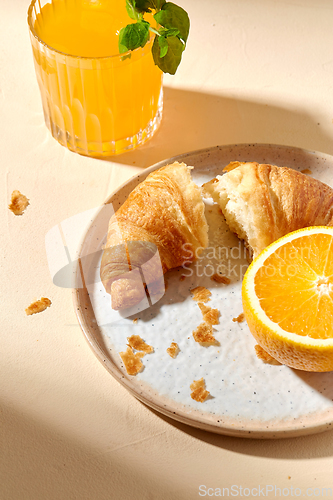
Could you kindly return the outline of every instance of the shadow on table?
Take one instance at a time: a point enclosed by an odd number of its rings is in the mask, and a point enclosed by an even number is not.
[[[98,426],[97,422],[91,422],[91,436],[87,431],[84,438],[79,438],[78,434],[85,417],[84,412],[77,421],[76,432],[69,432],[64,430],[66,420],[55,416],[56,425],[47,422],[37,414],[33,415],[0,401],[0,441],[1,445],[0,464],[0,500],[68,500],[72,499],[89,500],[119,500],[149,498],[141,495],[142,491],[140,487],[146,478],[151,494],[150,498],[163,500],[159,494],[162,480],[157,474],[151,474],[144,461],[131,461],[131,447],[126,445],[113,446],[112,428],[105,436],[104,442],[98,447],[92,443]],[[177,490],[170,485],[171,491],[176,490],[169,498],[176,498]]]
[[[182,153],[219,145],[249,143],[267,143],[293,146],[333,154],[333,142],[331,137],[325,133],[322,125],[316,119],[300,109],[284,107],[269,103],[265,104],[249,100],[237,99],[228,96],[164,87],[164,105],[163,118],[160,128],[151,140],[137,150],[117,156],[106,158],[106,160],[141,167],[147,167],[160,161]]]
[[[169,418],[150,408],[154,414],[172,426],[194,438],[216,447],[242,454],[268,458],[283,459],[293,459],[298,460],[305,459],[329,457],[333,456],[333,431],[327,431],[307,436],[289,438],[273,439],[253,439],[233,437],[216,434],[192,427]]]
[[[183,453],[178,453],[176,442],[180,440],[177,431],[209,445],[241,455],[280,459],[300,460],[304,459],[329,457],[333,455],[333,433],[329,432],[301,438],[274,440],[243,439],[217,435],[198,430],[165,417],[137,401],[124,390],[124,400],[119,402],[104,393],[102,399],[100,394],[94,400],[98,407],[96,413],[88,410],[84,392],[73,395],[74,404],[67,399],[71,392],[71,386],[64,388],[54,387],[54,397],[47,395],[45,411],[30,412],[5,401],[0,401],[0,440],[1,444],[0,467],[3,480],[0,489],[1,499],[11,500],[24,499],[30,500],[45,499],[116,500],[152,498],[156,500],[188,500],[197,497],[197,480],[206,481],[210,474],[200,461],[200,456],[188,466],[184,460],[191,453],[195,453],[198,448],[193,442]],[[212,473],[218,479],[223,481],[223,464],[216,462],[210,463]],[[54,416],[49,411],[63,393],[65,400],[64,406],[60,410],[54,405]],[[128,425],[137,426],[137,438],[133,440],[133,432],[123,433]],[[141,414],[146,416],[141,421],[135,405],[142,405],[146,411]],[[165,459],[173,451],[174,455],[172,463]],[[114,428],[108,424],[108,417],[112,423],[120,423]],[[158,425],[158,419],[164,420],[165,426]],[[144,453],[144,460],[139,460],[140,453]],[[175,433],[168,432],[169,425]],[[244,476],[244,470],[240,469],[239,473]],[[158,418],[149,418],[150,413]],[[172,434],[176,435],[168,444]],[[276,467],[277,463],[272,463],[271,467]],[[37,406],[42,403],[36,399]],[[163,446],[167,446],[165,455]]]

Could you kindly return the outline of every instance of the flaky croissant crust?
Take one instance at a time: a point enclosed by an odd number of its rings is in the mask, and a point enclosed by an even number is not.
[[[204,192],[209,193],[220,206],[232,231],[245,241],[252,251],[254,258],[268,245],[279,238],[295,230],[311,226],[333,226],[333,189],[321,182],[315,179],[290,168],[252,162],[234,162],[224,170],[228,172],[203,185]]]
[[[107,292],[111,294],[112,306],[115,310],[133,305],[143,298],[144,294],[139,285],[139,276],[134,280],[126,273],[134,269],[138,269],[158,251],[160,262],[161,271],[157,272],[158,263],[156,259],[147,274],[145,283],[154,281],[170,269],[180,266],[187,260],[191,252],[195,255],[197,249],[204,248],[208,245],[208,228],[204,213],[204,206],[199,188],[191,179],[190,168],[183,163],[174,162],[153,172],[132,191],[124,203],[111,218],[109,223],[107,240],[101,263],[101,278]]]

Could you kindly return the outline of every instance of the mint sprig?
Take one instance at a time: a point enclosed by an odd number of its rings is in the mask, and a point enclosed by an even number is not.
[[[178,67],[181,61],[182,55],[185,48],[189,33],[190,23],[188,15],[185,10],[173,3],[165,0],[126,0],[126,7],[129,17],[135,21],[120,30],[118,43],[119,47],[119,52],[122,54],[128,51],[132,51],[140,47],[144,47],[150,36],[150,31],[156,35],[152,47],[152,53],[155,64],[165,73],[175,74]],[[144,19],[144,13],[152,13],[155,20],[162,28],[156,29],[151,26],[149,22]]]

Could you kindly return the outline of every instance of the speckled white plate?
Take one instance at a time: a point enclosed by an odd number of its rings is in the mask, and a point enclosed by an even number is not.
[[[309,169],[314,177],[333,186],[333,156],[286,146],[255,144],[245,144],[216,147],[185,154],[161,162],[143,171],[120,187],[106,202],[92,222],[84,237],[79,253],[81,258],[77,271],[74,295],[75,308],[80,325],[93,351],[108,371],[138,399],[167,416],[195,427],[222,434],[245,437],[266,438],[288,437],[314,433],[330,428],[333,421],[333,373],[310,373],[294,370],[282,365],[265,364],[256,357],[254,348],[255,342],[245,322],[237,323],[232,320],[242,312],[241,281],[247,266],[242,247],[236,237],[230,233],[217,212],[217,207],[207,203],[206,213],[210,226],[210,252],[190,268],[173,270],[166,275],[168,285],[164,295],[154,306],[141,305],[142,310],[129,316],[111,310],[110,297],[105,292],[99,277],[99,265],[112,205],[116,211],[134,187],[152,171],[168,163],[178,160],[193,166],[192,177],[197,184],[201,185],[221,173],[225,165],[234,160],[276,164],[300,170]],[[220,345],[204,347],[194,341],[192,331],[202,322],[202,315],[196,302],[191,299],[190,289],[199,285],[206,286],[213,294],[208,305],[221,311],[220,324],[216,326],[215,336]],[[139,335],[154,348],[154,352],[143,357],[144,370],[135,376],[128,376],[118,353],[126,349],[127,337],[133,334]],[[190,384],[201,377],[205,379],[207,389],[211,396],[202,404],[190,398]],[[216,284],[209,277],[218,264],[224,266],[224,273],[232,278],[230,285]],[[178,355],[174,360],[165,352],[173,340],[181,347]],[[222,248],[223,255],[217,255],[212,249]],[[85,287],[81,287],[81,271],[83,275]],[[182,274],[186,275],[186,280],[179,280]]]

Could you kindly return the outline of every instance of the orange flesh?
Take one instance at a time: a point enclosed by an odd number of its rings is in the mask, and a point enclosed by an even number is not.
[[[314,235],[300,237],[282,246],[266,259],[263,265],[258,271],[254,279],[255,291],[263,310],[270,319],[284,330],[288,332],[317,339],[333,338],[333,238],[327,234],[319,233]]]

